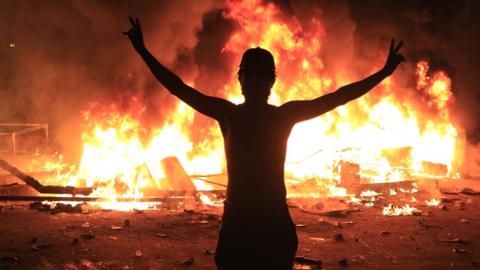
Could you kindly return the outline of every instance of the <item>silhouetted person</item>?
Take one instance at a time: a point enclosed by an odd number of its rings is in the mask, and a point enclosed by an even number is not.
[[[245,100],[243,104],[237,105],[220,98],[207,96],[187,85],[176,75],[159,63],[145,47],[139,21],[130,18],[132,27],[126,34],[155,77],[173,94],[198,111],[218,121],[223,135],[227,162],[228,180],[227,195],[215,258],[218,269],[292,269],[295,254],[298,242],[295,227],[291,219],[286,202],[286,190],[284,182],[284,165],[289,134],[296,123],[316,117],[363,95],[391,74],[404,59],[399,52],[402,42],[395,46],[393,39],[385,66],[378,72],[360,81],[341,87],[336,91],[312,100],[288,102],[278,107],[266,103],[276,78],[274,59],[269,51],[259,48],[248,49],[243,55],[238,72],[238,77]]]

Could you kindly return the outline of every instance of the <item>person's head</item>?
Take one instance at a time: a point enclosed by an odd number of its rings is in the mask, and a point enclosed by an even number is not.
[[[240,83],[242,91],[246,101],[261,102],[266,103],[270,94],[271,89],[275,81],[276,77],[274,58],[270,52],[264,49],[258,47],[246,50],[242,57],[238,73],[238,79]]]

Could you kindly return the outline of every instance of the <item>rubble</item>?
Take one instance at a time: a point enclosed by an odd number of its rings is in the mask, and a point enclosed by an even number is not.
[[[339,265],[343,266],[347,266],[348,264],[348,260],[345,258],[341,259],[338,263],[339,263]]]
[[[322,261],[320,260],[316,260],[311,258],[307,258],[302,256],[296,256],[294,260],[294,262],[301,265],[301,266],[306,265],[311,267],[311,269],[321,269],[322,265]]]
[[[343,234],[339,233],[338,233],[334,235],[334,240],[338,242],[344,241],[344,237]]]
[[[19,262],[20,260],[20,258],[16,256],[0,256],[0,262]]]
[[[156,236],[156,237],[161,238],[166,238],[171,237],[169,235],[161,233],[157,233]]]
[[[215,252],[211,249],[205,248],[203,254],[206,255],[213,255],[214,253]]]
[[[465,188],[460,191],[461,194],[470,195],[480,195],[480,191],[477,191],[470,188]]]
[[[455,248],[451,251],[454,253],[460,254],[464,254],[468,253],[466,249]]]
[[[89,231],[80,235],[80,238],[88,240],[94,239],[95,238],[95,234],[91,231]]]
[[[445,238],[443,239],[439,239],[440,242],[457,243],[465,243],[466,241],[460,238]]]
[[[191,265],[194,263],[194,258],[192,257],[187,259],[186,259],[182,261],[181,260],[181,264],[186,266]]]
[[[94,263],[90,261],[85,259],[81,259],[80,262],[80,269],[85,270],[97,270],[97,268]]]

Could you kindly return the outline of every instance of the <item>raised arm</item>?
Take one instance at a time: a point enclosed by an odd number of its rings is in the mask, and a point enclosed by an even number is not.
[[[384,79],[392,74],[401,62],[405,61],[405,59],[399,52],[403,42],[396,45],[394,40],[392,40],[390,46],[390,50],[384,67],[380,70],[364,79],[341,87],[334,92],[325,95],[312,100],[298,101],[293,101],[285,103],[282,107],[286,114],[286,117],[290,119],[295,123],[313,118],[329,111],[337,107],[362,96],[367,93]]]
[[[172,94],[176,96],[199,112],[218,120],[234,105],[228,101],[220,98],[208,96],[191,87],[186,84],[174,73],[158,62],[158,60],[149,52],[144,43],[143,36],[140,23],[138,19],[133,20],[133,17],[129,17],[132,27],[128,32],[123,33],[128,36],[134,48],[142,58],[158,81]]]

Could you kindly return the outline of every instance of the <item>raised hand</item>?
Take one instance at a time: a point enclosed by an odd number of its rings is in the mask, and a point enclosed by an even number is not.
[[[127,35],[136,51],[140,51],[144,49],[145,49],[144,41],[140,23],[138,18],[135,18],[135,20],[131,17],[129,17],[130,22],[132,26],[127,32],[123,32],[123,34]]]
[[[395,46],[395,41],[393,38],[390,45],[389,53],[384,67],[383,69],[389,75],[393,73],[399,64],[405,61],[405,57],[399,53],[399,51],[403,44],[403,41],[401,41],[396,45]]]

